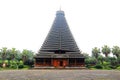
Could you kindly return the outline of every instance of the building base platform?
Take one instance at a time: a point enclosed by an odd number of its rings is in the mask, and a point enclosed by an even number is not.
[[[35,67],[32,69],[86,69],[86,67]]]

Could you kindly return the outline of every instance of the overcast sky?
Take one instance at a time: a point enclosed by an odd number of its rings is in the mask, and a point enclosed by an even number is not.
[[[97,47],[101,48],[103,45],[107,45],[111,47],[115,46],[116,45],[120,46],[120,0],[0,0],[0,48],[5,47],[11,48],[14,47],[21,50],[24,49],[28,49],[32,50],[37,53],[45,39],[50,29],[55,17],[56,11],[60,9],[60,5],[63,11],[65,11],[65,16],[67,20],[68,24],[77,43],[81,51],[84,52],[91,54],[91,52],[92,48]]]

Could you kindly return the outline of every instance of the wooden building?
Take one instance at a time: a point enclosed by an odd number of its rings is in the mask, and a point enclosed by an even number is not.
[[[83,67],[84,65],[84,57],[81,53],[73,37],[66,20],[65,17],[64,11],[59,10],[59,11],[56,12],[56,16],[51,28],[41,48],[38,53],[39,54],[36,54],[35,58],[35,62],[34,64],[35,68],[49,67],[56,68],[78,67]]]

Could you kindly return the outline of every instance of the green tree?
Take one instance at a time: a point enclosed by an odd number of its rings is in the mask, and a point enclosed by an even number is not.
[[[86,60],[87,59],[90,57],[89,54],[86,53],[82,53]]]
[[[24,63],[28,61],[28,62],[33,60],[34,52],[33,52],[30,50],[24,49],[22,52],[22,59]]]
[[[12,48],[10,53],[12,54],[10,54],[11,60],[14,60],[15,59],[17,55],[17,51],[16,48]]]
[[[120,47],[116,46],[113,46],[112,50],[113,56],[114,54],[117,58],[120,57]]]
[[[2,65],[4,67],[6,67],[6,65],[5,61],[7,58],[8,51],[6,47],[4,47],[1,49],[1,53]]]
[[[101,54],[98,58],[98,61],[103,64],[104,60],[104,58]]]
[[[22,59],[24,63],[27,61],[28,57],[28,50],[24,49],[23,48],[22,55]]]
[[[108,57],[109,53],[110,55],[111,49],[106,45],[105,44],[102,48],[102,53],[106,56],[104,57]]]
[[[85,60],[86,67],[90,67],[95,65],[97,62],[95,58],[94,57],[90,57],[86,59]]]
[[[115,65],[114,66],[118,64],[117,61],[118,60],[114,57],[108,57],[109,59],[109,63],[110,61],[111,65]]]
[[[16,50],[17,54],[15,58],[19,61],[22,60],[22,53],[18,50]]]
[[[98,61],[98,58],[100,54],[100,49],[96,47],[92,49],[92,56],[96,58]]]
[[[4,46],[1,50],[1,54],[2,60],[5,60],[7,56],[7,48],[5,47]]]
[[[2,60],[2,49],[0,49],[0,60]]]

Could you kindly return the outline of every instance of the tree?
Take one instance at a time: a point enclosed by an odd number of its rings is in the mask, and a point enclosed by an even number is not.
[[[87,59],[90,57],[89,54],[86,53],[82,53],[86,60]]]
[[[22,53],[18,50],[16,50],[17,54],[15,58],[19,61],[22,60]]]
[[[28,57],[27,54],[28,56],[28,50],[24,49],[23,48],[22,55],[22,59],[24,63],[27,61]]]
[[[102,53],[106,56],[104,57],[108,57],[109,53],[110,55],[111,49],[106,45],[105,44],[102,48]]]
[[[98,58],[100,54],[100,49],[96,47],[92,49],[92,56],[96,58],[98,61]]]
[[[25,64],[27,61],[28,65],[30,61],[33,61],[33,58],[34,52],[30,51],[32,50],[27,50],[25,48],[22,52],[22,59]]]
[[[118,64],[117,59],[114,57],[108,57],[111,64],[112,65],[114,66]]]
[[[5,47],[4,46],[1,50],[1,56],[2,60],[5,60],[7,56],[7,48]]]
[[[0,60],[2,60],[2,49],[0,49]]]
[[[85,64],[87,65],[91,65],[92,66],[96,64],[97,62],[95,58],[94,57],[90,57],[87,59],[85,59]]]
[[[5,61],[7,58],[8,51],[6,47],[4,47],[2,48],[0,54],[1,52],[2,63],[2,67],[6,67],[6,65]]]
[[[112,51],[113,55],[115,55],[118,59],[120,56],[120,47],[117,46],[113,46]]]
[[[98,61],[103,64],[104,58],[101,54],[98,58]]]
[[[15,59],[17,55],[17,51],[16,48],[12,48],[11,51],[11,55],[10,53],[11,60],[14,60]]]

